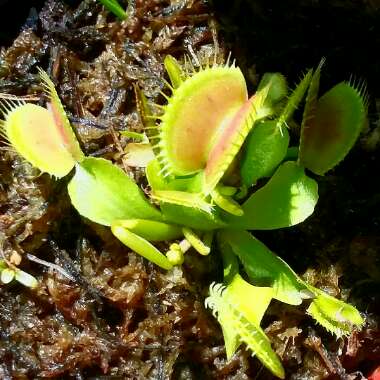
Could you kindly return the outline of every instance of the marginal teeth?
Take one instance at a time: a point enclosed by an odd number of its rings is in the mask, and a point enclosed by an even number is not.
[[[166,79],[162,79],[162,80],[167,87],[172,91],[173,94],[175,90],[172,86]]]
[[[148,127],[144,127],[145,130],[158,130],[159,128],[159,126],[152,126]]]
[[[229,67],[231,56],[231,50],[228,55],[227,60],[225,66],[227,69]]]
[[[12,112],[14,109],[22,105],[26,104],[24,101],[20,100],[11,100],[3,98],[0,97],[0,107],[3,114],[5,115]]]
[[[159,172],[159,174],[163,176],[165,178],[170,176],[171,174],[169,166],[167,164],[162,167],[162,168]]]
[[[146,115],[145,118],[152,120],[162,120],[162,116],[158,115]]]
[[[161,136],[161,134],[158,134],[154,135],[149,135],[149,139],[159,139]]]
[[[170,100],[170,97],[166,95],[163,91],[158,92],[168,101]]]
[[[165,106],[160,104],[154,103],[153,102],[153,106],[154,106],[161,109],[165,109],[167,107]]]

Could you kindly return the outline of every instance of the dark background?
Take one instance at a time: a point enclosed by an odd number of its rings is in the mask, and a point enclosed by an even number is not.
[[[296,81],[307,68],[315,67],[323,56],[326,60],[322,81],[329,86],[343,80],[348,80],[352,74],[357,79],[366,80],[370,94],[379,98],[380,88],[380,61],[379,57],[380,37],[380,1],[352,0],[285,0],[281,1],[271,0],[244,0],[226,1],[214,0],[214,6],[225,36],[235,56],[243,55],[249,65],[255,63],[258,72],[279,71],[286,74],[290,80]]]
[[[327,59],[323,77],[328,84],[346,80],[352,75],[367,82],[370,94],[377,97],[380,93],[380,65],[378,52],[380,44],[380,1],[372,0],[331,0],[327,1],[317,0],[213,0],[213,5],[223,36],[228,43],[229,48],[237,59],[240,66],[250,66],[255,64],[258,74],[269,71],[279,71],[286,74],[290,81],[297,81],[301,74],[308,68],[316,66],[323,56]],[[45,0],[18,1],[14,0],[0,0],[0,46],[9,46],[29,17],[36,14],[33,9],[40,10]],[[79,1],[70,0],[69,3],[79,3]]]
[[[32,16],[33,14],[33,9],[31,12],[31,8],[35,8],[36,10],[40,10],[44,2],[43,0],[28,0],[24,1],[10,0],[0,0],[0,46],[9,46],[17,35],[22,27],[26,22],[29,15]]]

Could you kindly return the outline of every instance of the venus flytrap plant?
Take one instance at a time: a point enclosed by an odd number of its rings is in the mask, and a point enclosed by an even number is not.
[[[319,323],[337,336],[349,334],[354,326],[360,327],[363,321],[356,308],[330,296],[306,283],[282,260],[247,231],[285,228],[300,223],[312,214],[318,199],[318,183],[304,172],[306,168],[317,174],[322,174],[336,165],[348,152],[357,138],[366,114],[366,97],[364,91],[346,83],[340,83],[318,100],[318,88],[322,62],[315,71],[310,70],[293,91],[289,92],[285,79],[281,74],[266,74],[254,95],[249,98],[243,74],[234,64],[215,65],[184,70],[173,57],[168,56],[164,61],[171,83],[166,84],[171,94],[163,94],[167,101],[167,105],[151,105],[140,90],[135,86],[137,105],[150,145],[143,147],[155,155],[153,159],[141,159],[141,153],[129,148],[129,159],[146,168],[146,176],[151,189],[151,200],[160,207],[154,206],[125,172],[110,162],[101,158],[83,157],[51,82],[42,74],[54,112],[42,108],[44,126],[49,129],[46,145],[57,147],[57,151],[49,152],[49,159],[64,162],[58,174],[45,162],[48,158],[34,135],[40,128],[34,108],[25,108],[25,104],[5,104],[7,108],[3,125],[5,135],[18,152],[35,166],[56,176],[63,176],[75,166],[75,173],[67,186],[71,201],[81,215],[94,222],[110,227],[114,235],[128,247],[164,269],[183,263],[185,253],[192,247],[202,255],[207,255],[217,242],[225,265],[224,284],[213,284],[206,302],[220,322],[225,339],[227,356],[231,357],[242,342],[254,352],[267,368],[280,378],[285,376],[281,363],[260,326],[261,319],[272,298],[293,305],[299,305],[306,299],[310,303],[307,312]],[[288,123],[307,91],[307,96],[303,116],[300,147],[289,148]],[[156,248],[155,242],[171,241],[166,255]],[[239,259],[252,284],[248,283],[239,275]],[[32,136],[28,147],[25,136]],[[162,111],[158,114],[152,111],[158,108]],[[258,301],[252,306],[252,298]]]

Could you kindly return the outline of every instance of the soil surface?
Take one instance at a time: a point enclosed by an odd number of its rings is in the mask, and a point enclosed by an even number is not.
[[[346,338],[336,340],[305,314],[306,305],[302,308],[273,303],[262,323],[284,365],[288,380],[365,379],[380,363],[380,181],[378,173],[380,162],[380,125],[378,116],[380,104],[380,63],[375,53],[380,41],[380,3],[375,1],[266,1],[146,0],[129,1],[127,21],[119,22],[94,0],[75,1],[30,2],[18,10],[10,1],[0,2],[2,18],[15,15],[16,28],[1,31],[0,74],[0,92],[22,96],[29,95],[42,105],[44,101],[36,67],[44,68],[53,79],[85,154],[109,159],[127,171],[145,189],[146,183],[142,172],[126,167],[124,149],[129,140],[118,133],[124,130],[141,131],[142,127],[135,103],[133,84],[137,83],[152,101],[164,102],[160,92],[164,87],[163,57],[168,53],[182,59],[185,54],[194,60],[225,59],[230,51],[242,68],[252,92],[263,72],[278,71],[286,75],[292,87],[306,69],[317,65],[322,56],[328,58],[322,76],[322,90],[353,75],[359,80],[366,80],[370,97],[368,126],[356,146],[343,163],[323,177],[318,177],[320,200],[313,216],[295,228],[254,234],[310,282],[331,294],[354,304],[366,318],[365,327]],[[217,251],[205,258],[190,251],[183,266],[170,272],[162,271],[121,245],[108,229],[82,219],[70,205],[66,189],[68,178],[58,181],[39,173],[4,146],[0,146],[0,247],[6,258],[22,256],[20,267],[38,279],[40,285],[33,291],[15,283],[0,286],[0,379],[247,379],[268,380],[274,377],[242,346],[230,362],[226,361],[222,335],[218,324],[204,305],[210,282],[221,280],[221,264]],[[28,254],[57,265],[60,270],[37,263]]]

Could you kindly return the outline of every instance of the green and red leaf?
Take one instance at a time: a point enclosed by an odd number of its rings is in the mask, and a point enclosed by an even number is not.
[[[169,98],[159,129],[160,141],[158,145],[160,150],[159,159],[164,171],[170,174],[179,176],[188,175],[202,170],[206,165],[212,143],[220,130],[234,115],[241,106],[246,101],[248,96],[244,77],[239,68],[222,66],[203,69],[185,80],[178,88],[173,90],[173,96]]]
[[[51,112],[40,106],[32,104],[12,103],[4,114],[4,120],[2,124],[3,133],[5,137],[17,153],[41,171],[60,178],[68,174],[72,169],[76,162],[74,158],[63,143],[61,131],[54,118]]]
[[[345,157],[356,141],[365,122],[367,109],[366,102],[366,96],[358,89],[345,82],[341,82],[326,93],[317,101],[313,98],[313,105],[305,109],[302,127],[299,159],[301,164],[315,173],[320,175],[324,174],[338,164]]]
[[[0,105],[2,109],[4,120],[1,121],[1,133],[10,146],[14,148],[16,152],[41,171],[60,178],[68,174],[72,169],[76,162],[80,162],[84,157],[74,133],[53,84],[48,76],[44,71],[40,70],[40,76],[48,96],[48,100],[47,109],[37,105],[31,104],[27,104],[22,100],[13,100],[1,99]]]
[[[41,70],[40,69],[39,74],[47,94],[49,98],[48,100],[47,107],[52,114],[57,128],[60,134],[61,138],[61,142],[67,150],[75,160],[75,161],[80,162],[84,157],[83,153],[80,148],[79,144],[73,131],[63,106],[53,83],[45,71]]]

